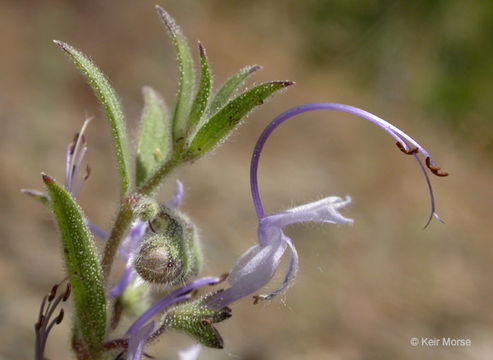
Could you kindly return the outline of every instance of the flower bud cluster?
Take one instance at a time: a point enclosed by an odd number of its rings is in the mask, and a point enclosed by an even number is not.
[[[198,275],[200,269],[202,264],[202,256],[197,232],[195,227],[191,221],[181,213],[175,210],[162,206],[155,218],[149,221],[149,227],[134,260],[134,267],[138,274],[146,281],[151,283],[172,286],[183,283]]]

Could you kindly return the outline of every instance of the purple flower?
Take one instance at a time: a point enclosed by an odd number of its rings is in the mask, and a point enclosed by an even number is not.
[[[209,285],[213,285],[221,282],[224,278],[216,277],[204,277],[191,282],[185,286],[181,287],[164,297],[142,314],[129,328],[126,333],[128,340],[127,360],[135,360],[140,359],[142,351],[144,345],[154,337],[159,336],[163,329],[157,329],[155,333],[152,333],[154,326],[154,322],[150,320],[156,315],[162,312],[174,304],[183,301],[191,299],[190,293],[194,290],[202,286]],[[193,357],[180,357],[182,359],[193,359]]]
[[[272,121],[265,129],[258,140],[252,156],[250,177],[252,197],[258,219],[258,244],[247,250],[239,259],[227,279],[231,287],[211,297],[207,304],[212,308],[219,309],[256,292],[270,282],[278,267],[285,251],[289,246],[290,252],[290,262],[282,285],[276,290],[266,295],[255,296],[255,301],[272,298],[284,290],[294,280],[298,267],[298,255],[291,239],[283,233],[283,228],[291,224],[305,222],[321,222],[337,224],[349,224],[353,221],[344,217],[337,211],[350,203],[350,198],[342,199],[334,196],[271,215],[265,217],[258,190],[257,175],[258,163],[261,152],[266,141],[273,131],[281,124],[290,118],[302,113],[317,110],[329,110],[349,113],[367,120],[380,127],[393,137],[397,142],[397,146],[403,153],[414,156],[424,174],[430,196],[431,208],[431,213],[425,227],[429,224],[433,217],[441,221],[435,209],[435,202],[430,180],[423,164],[418,156],[419,152],[424,156],[426,165],[431,172],[438,176],[446,176],[431,158],[428,152],[413,139],[399,129],[379,117],[360,109],[346,105],[331,103],[314,103],[295,107],[281,114]]]
[[[138,329],[134,335],[129,338],[127,354],[127,360],[140,360],[142,354],[143,348],[147,339],[151,334],[154,329],[154,323],[153,321]]]
[[[65,188],[72,196],[76,200],[77,200],[83,185],[90,175],[90,167],[86,165],[86,174],[82,176],[79,176],[82,168],[82,162],[87,150],[87,143],[85,139],[84,133],[91,119],[92,118],[87,118],[84,122],[80,132],[76,134],[72,143],[67,146],[65,160]]]

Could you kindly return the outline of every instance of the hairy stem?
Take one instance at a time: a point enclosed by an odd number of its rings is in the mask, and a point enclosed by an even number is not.
[[[101,263],[103,276],[103,280],[105,287],[107,287],[111,270],[115,255],[122,239],[133,219],[133,215],[131,207],[127,199],[123,199],[114,224],[107,242],[104,249],[103,258]],[[137,191],[137,193],[148,195],[155,191],[169,173],[182,162],[181,155],[175,155],[160,167]]]
[[[152,194],[161,184],[166,176],[175,168],[182,163],[183,159],[181,157],[181,153],[182,152],[178,151],[164,164],[137,190],[137,193],[148,195]]]
[[[103,276],[103,280],[105,287],[107,286],[112,266],[116,252],[120,244],[122,238],[130,224],[133,218],[133,214],[130,206],[126,200],[124,199],[120,207],[116,220],[109,237],[107,241],[104,249],[103,258],[101,263]]]

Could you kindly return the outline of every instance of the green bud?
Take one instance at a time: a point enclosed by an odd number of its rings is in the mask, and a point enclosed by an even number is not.
[[[223,339],[213,324],[221,322],[231,317],[231,308],[225,307],[220,310],[211,309],[204,305],[206,298],[202,298],[192,302],[177,306],[163,317],[161,327],[165,329],[171,329],[183,332],[188,335],[201,344],[208,347],[222,349],[223,347]]]
[[[194,226],[188,218],[177,211],[173,211],[165,207],[161,207],[161,209],[155,218],[149,222],[150,225],[134,260],[134,268],[141,277],[148,282],[173,286],[185,282],[198,275],[200,269],[202,264],[202,255],[197,232]]]
[[[143,222],[148,221],[154,218],[157,214],[159,210],[159,206],[157,202],[153,198],[143,195],[136,195],[131,197],[132,209],[135,215]]]

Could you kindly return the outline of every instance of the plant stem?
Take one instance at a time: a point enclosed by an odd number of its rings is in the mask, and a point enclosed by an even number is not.
[[[122,238],[126,231],[132,220],[133,214],[130,206],[124,198],[120,207],[116,220],[109,237],[107,241],[104,249],[103,258],[101,263],[103,276],[103,281],[105,288],[108,283],[109,276],[111,272],[111,268],[113,263],[114,257],[118,248]]]
[[[152,194],[163,181],[166,176],[176,167],[184,161],[181,156],[181,152],[174,152],[176,153],[148,179],[137,191],[137,193],[148,195]]]
[[[124,235],[132,221],[133,217],[133,213],[127,197],[122,200],[115,222],[105,246],[102,261],[101,263],[103,276],[103,282],[106,288],[107,285],[115,255],[117,250]],[[148,195],[152,193],[162,182],[169,173],[182,162],[181,156],[179,154],[174,156],[159,168],[137,191],[137,193]]]

